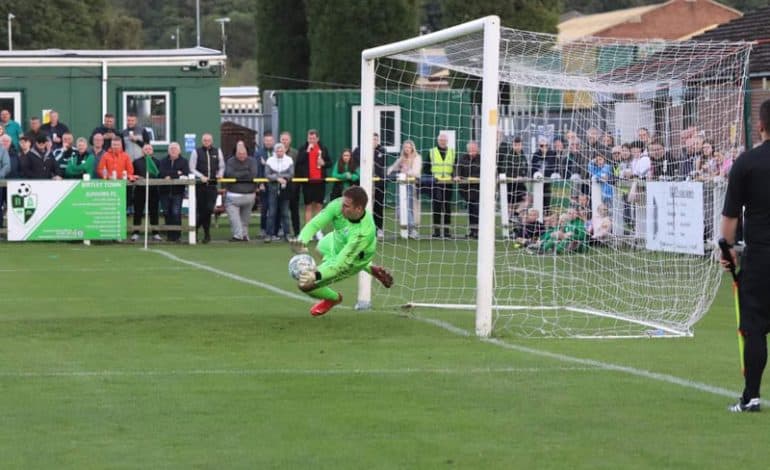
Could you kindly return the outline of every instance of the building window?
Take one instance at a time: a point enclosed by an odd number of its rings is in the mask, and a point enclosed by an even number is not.
[[[21,92],[0,92],[0,110],[8,110],[11,114],[11,120],[13,120],[20,124],[23,129],[25,127],[25,123],[21,114]]]
[[[399,106],[385,106],[375,105],[375,131],[380,135],[380,142],[388,153],[396,153],[400,152],[401,142],[401,110]],[[352,135],[353,139],[352,144],[353,148],[359,147],[360,131],[361,110],[360,106],[352,106]]]
[[[125,127],[127,114],[132,113],[136,114],[138,125],[146,129],[151,135],[152,144],[166,145],[170,143],[170,132],[171,128],[170,121],[170,92],[166,91],[130,91],[123,93],[123,126]]]

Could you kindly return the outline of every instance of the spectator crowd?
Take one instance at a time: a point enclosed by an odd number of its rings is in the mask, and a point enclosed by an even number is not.
[[[186,158],[179,143],[171,142],[164,156],[156,156],[149,132],[138,124],[136,116],[128,113],[124,130],[115,128],[115,115],[107,114],[88,136],[75,137],[56,111],[51,111],[47,124],[33,116],[24,131],[7,110],[0,110],[0,179],[45,179],[86,178],[125,179],[132,182],[145,178],[169,180],[195,178],[197,230],[202,230],[204,244],[210,242],[212,217],[223,207],[230,222],[230,242],[249,241],[252,211],[260,211],[260,236],[265,243],[286,240],[300,232],[300,200],[306,222],[321,210],[325,202],[339,196],[345,188],[359,183],[360,149],[345,148],[335,155],[323,144],[318,130],[308,129],[305,142],[295,147],[290,132],[281,132],[277,139],[270,132],[263,134],[260,146],[249,152],[250,143],[239,141],[230,153],[216,147],[211,134],[203,134],[197,147]],[[513,244],[542,252],[580,251],[592,244],[604,244],[613,234],[612,213],[622,212],[626,231],[633,231],[635,208],[644,190],[640,180],[712,180],[725,178],[740,149],[717,147],[693,126],[680,132],[681,147],[674,148],[645,128],[639,128],[633,141],[617,144],[612,134],[591,126],[583,136],[574,131],[531,139],[536,148],[525,152],[529,142],[515,135],[511,140],[498,135],[497,174],[504,175]],[[478,141],[468,141],[461,156],[450,146],[449,136],[441,132],[423,157],[413,140],[403,140],[399,154],[390,159],[376,134],[373,140],[374,170],[373,213],[379,237],[383,237],[387,187],[398,188],[394,197],[398,222],[410,238],[420,238],[422,202],[431,204],[432,238],[478,237],[481,160]],[[128,186],[128,210],[138,228],[146,214],[153,228],[152,240],[164,240],[158,228],[161,213],[167,226],[181,226],[183,200],[188,187],[181,185],[146,186],[139,184]],[[467,213],[466,233],[457,234],[451,218],[462,207]],[[543,205],[535,207],[531,182],[543,181]],[[601,184],[600,204],[591,205],[592,181]],[[177,229],[164,230],[167,241],[181,241],[181,231]],[[329,192],[324,179],[328,177],[337,179]],[[139,231],[132,230],[131,241],[139,239]]]

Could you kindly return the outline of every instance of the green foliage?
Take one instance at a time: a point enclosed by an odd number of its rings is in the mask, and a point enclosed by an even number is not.
[[[257,67],[260,72],[258,84],[261,89],[281,89],[306,88],[309,75],[309,50],[304,0],[262,0],[257,3],[255,28],[256,32],[256,53]]]
[[[418,31],[418,9],[416,0],[307,0],[308,34],[310,45],[310,68],[309,75],[311,80],[348,86],[356,86],[360,81],[361,68],[360,63],[361,51],[369,47],[415,36]]]
[[[106,0],[49,0],[42,6],[37,2],[26,0],[8,0],[0,3],[0,17],[4,32],[3,36],[7,38],[6,21],[9,12],[15,15],[12,25],[14,49],[44,49],[49,48],[72,49],[97,49],[107,47],[121,48],[126,47],[139,47],[141,43],[140,38],[141,24],[135,19],[113,11],[109,7]]]
[[[446,27],[489,15],[499,15],[503,26],[532,31],[545,32],[556,32],[561,4],[556,0],[478,0],[474,1],[462,0],[445,0],[439,2],[441,9],[442,27]]]

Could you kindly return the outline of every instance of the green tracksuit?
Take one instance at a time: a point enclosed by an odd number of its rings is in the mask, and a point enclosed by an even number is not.
[[[331,223],[333,231],[325,235],[316,247],[323,257],[323,262],[316,268],[321,277],[316,281],[317,288],[307,294],[320,299],[338,300],[338,293],[327,286],[331,284],[354,275],[363,270],[370,272],[371,261],[375,255],[377,242],[375,225],[371,213],[367,212],[359,221],[353,222],[345,218],[342,213],[342,197],[332,201],[303,228],[299,235],[299,239],[306,244],[312,240],[317,231],[322,229]]]
[[[587,247],[587,233],[585,229],[583,221],[577,218],[564,225],[552,228],[543,235],[541,248],[546,253],[555,251],[558,254],[574,251],[583,252]],[[553,233],[558,230],[572,234],[569,238],[562,240],[553,239]]]

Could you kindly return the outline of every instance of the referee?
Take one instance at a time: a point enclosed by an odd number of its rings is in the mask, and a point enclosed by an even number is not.
[[[728,269],[731,262],[737,267],[737,258],[732,246],[735,242],[735,236],[740,214],[744,213],[744,236],[745,246],[739,280],[740,322],[739,330],[744,339],[745,388],[739,401],[728,409],[734,412],[755,412],[760,410],[760,383],[767,360],[767,335],[770,330],[770,265],[770,99],[761,104],[759,112],[759,129],[763,144],[742,154],[735,162],[730,170],[726,198],[722,216],[722,236],[730,247],[731,260],[722,260],[722,264]]]

